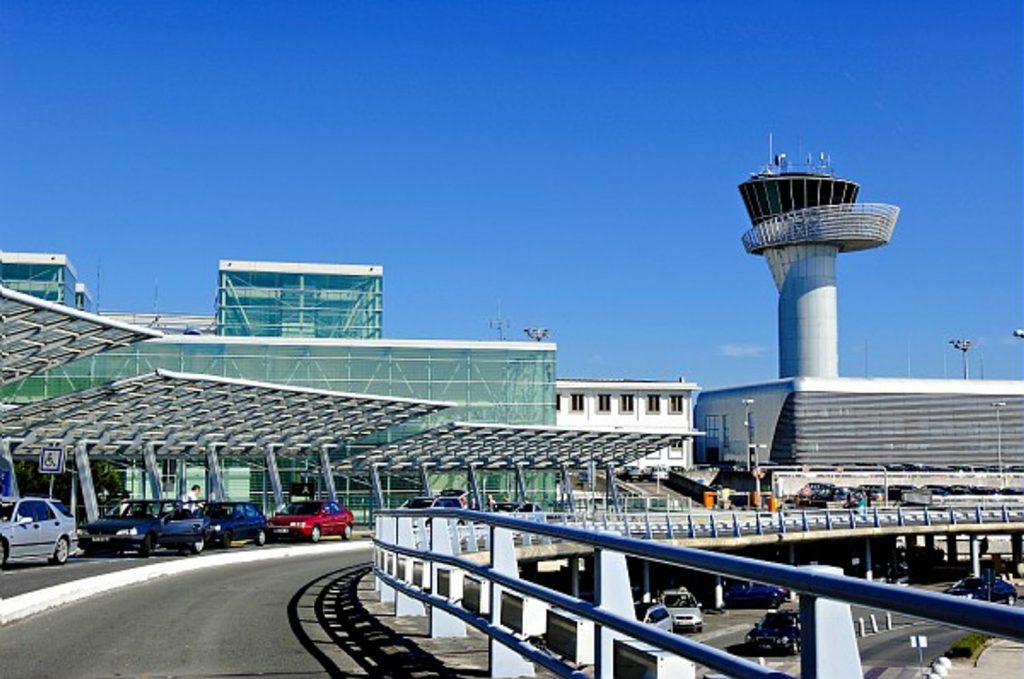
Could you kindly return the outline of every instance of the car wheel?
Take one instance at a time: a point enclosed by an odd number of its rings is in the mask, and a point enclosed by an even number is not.
[[[196,555],[201,553],[205,546],[205,540],[201,535],[189,546],[189,550],[191,553]]]
[[[267,535],[265,529],[258,529],[257,533],[254,541],[257,546],[264,546],[267,542]]]
[[[9,548],[7,540],[0,540],[0,566],[6,565],[8,560],[9,554]]]
[[[142,558],[148,558],[152,552],[154,545],[154,538],[152,534],[147,534],[140,545],[138,552],[138,555]]]
[[[320,540],[321,534],[321,530],[319,526],[314,526],[311,531],[311,535],[310,536],[311,542],[316,543]]]
[[[1007,603],[1010,607],[1014,607],[1016,604],[1017,599],[1016,595],[1012,594],[1010,594],[1007,599]]]
[[[67,538],[63,536],[61,536],[58,541],[53,554],[49,562],[54,565],[62,565],[66,563],[69,555],[69,542]]]
[[[226,530],[221,535],[221,540],[223,548],[230,548],[232,545],[232,541],[233,537],[230,530]]]
[[[344,529],[341,536],[343,540],[347,541],[352,539],[353,529],[351,524],[347,524]]]

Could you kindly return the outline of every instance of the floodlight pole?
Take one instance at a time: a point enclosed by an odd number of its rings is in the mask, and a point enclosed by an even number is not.
[[[745,415],[744,424],[746,432],[747,444],[747,469],[749,472],[756,463],[756,449],[751,430],[750,410],[755,401],[751,398],[746,398],[742,400],[745,409]]]
[[[967,353],[973,346],[973,341],[969,339],[951,339],[949,342],[954,348],[962,352],[963,366],[963,379],[969,379],[969,366],[967,357]]]

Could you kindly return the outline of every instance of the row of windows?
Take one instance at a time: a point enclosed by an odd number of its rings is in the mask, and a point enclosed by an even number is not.
[[[685,412],[686,406],[686,397],[682,395],[669,395],[668,400],[668,414],[681,414]],[[636,409],[636,397],[632,394],[621,394],[618,398],[619,404],[618,413],[634,413]],[[570,394],[569,412],[577,413],[585,411],[585,395],[580,393]],[[662,397],[658,395],[647,395],[646,400],[646,413],[651,414],[662,412]],[[597,394],[597,413],[611,413],[612,394]],[[562,396],[558,394],[556,402],[556,410],[562,412]]]

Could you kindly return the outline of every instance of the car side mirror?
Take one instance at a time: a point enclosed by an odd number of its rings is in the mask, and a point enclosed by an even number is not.
[[[759,622],[755,622],[754,625],[754,629],[760,629],[761,625],[761,623]]]
[[[21,516],[18,521],[19,526],[20,525],[24,525],[33,523],[33,519],[31,517],[27,516]]]

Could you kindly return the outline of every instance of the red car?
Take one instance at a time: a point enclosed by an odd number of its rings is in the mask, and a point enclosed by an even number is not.
[[[269,535],[274,539],[284,539],[288,538],[307,539],[317,543],[322,536],[340,535],[344,541],[351,539],[354,523],[354,514],[348,509],[333,501],[302,501],[289,503],[285,509],[268,520]]]

